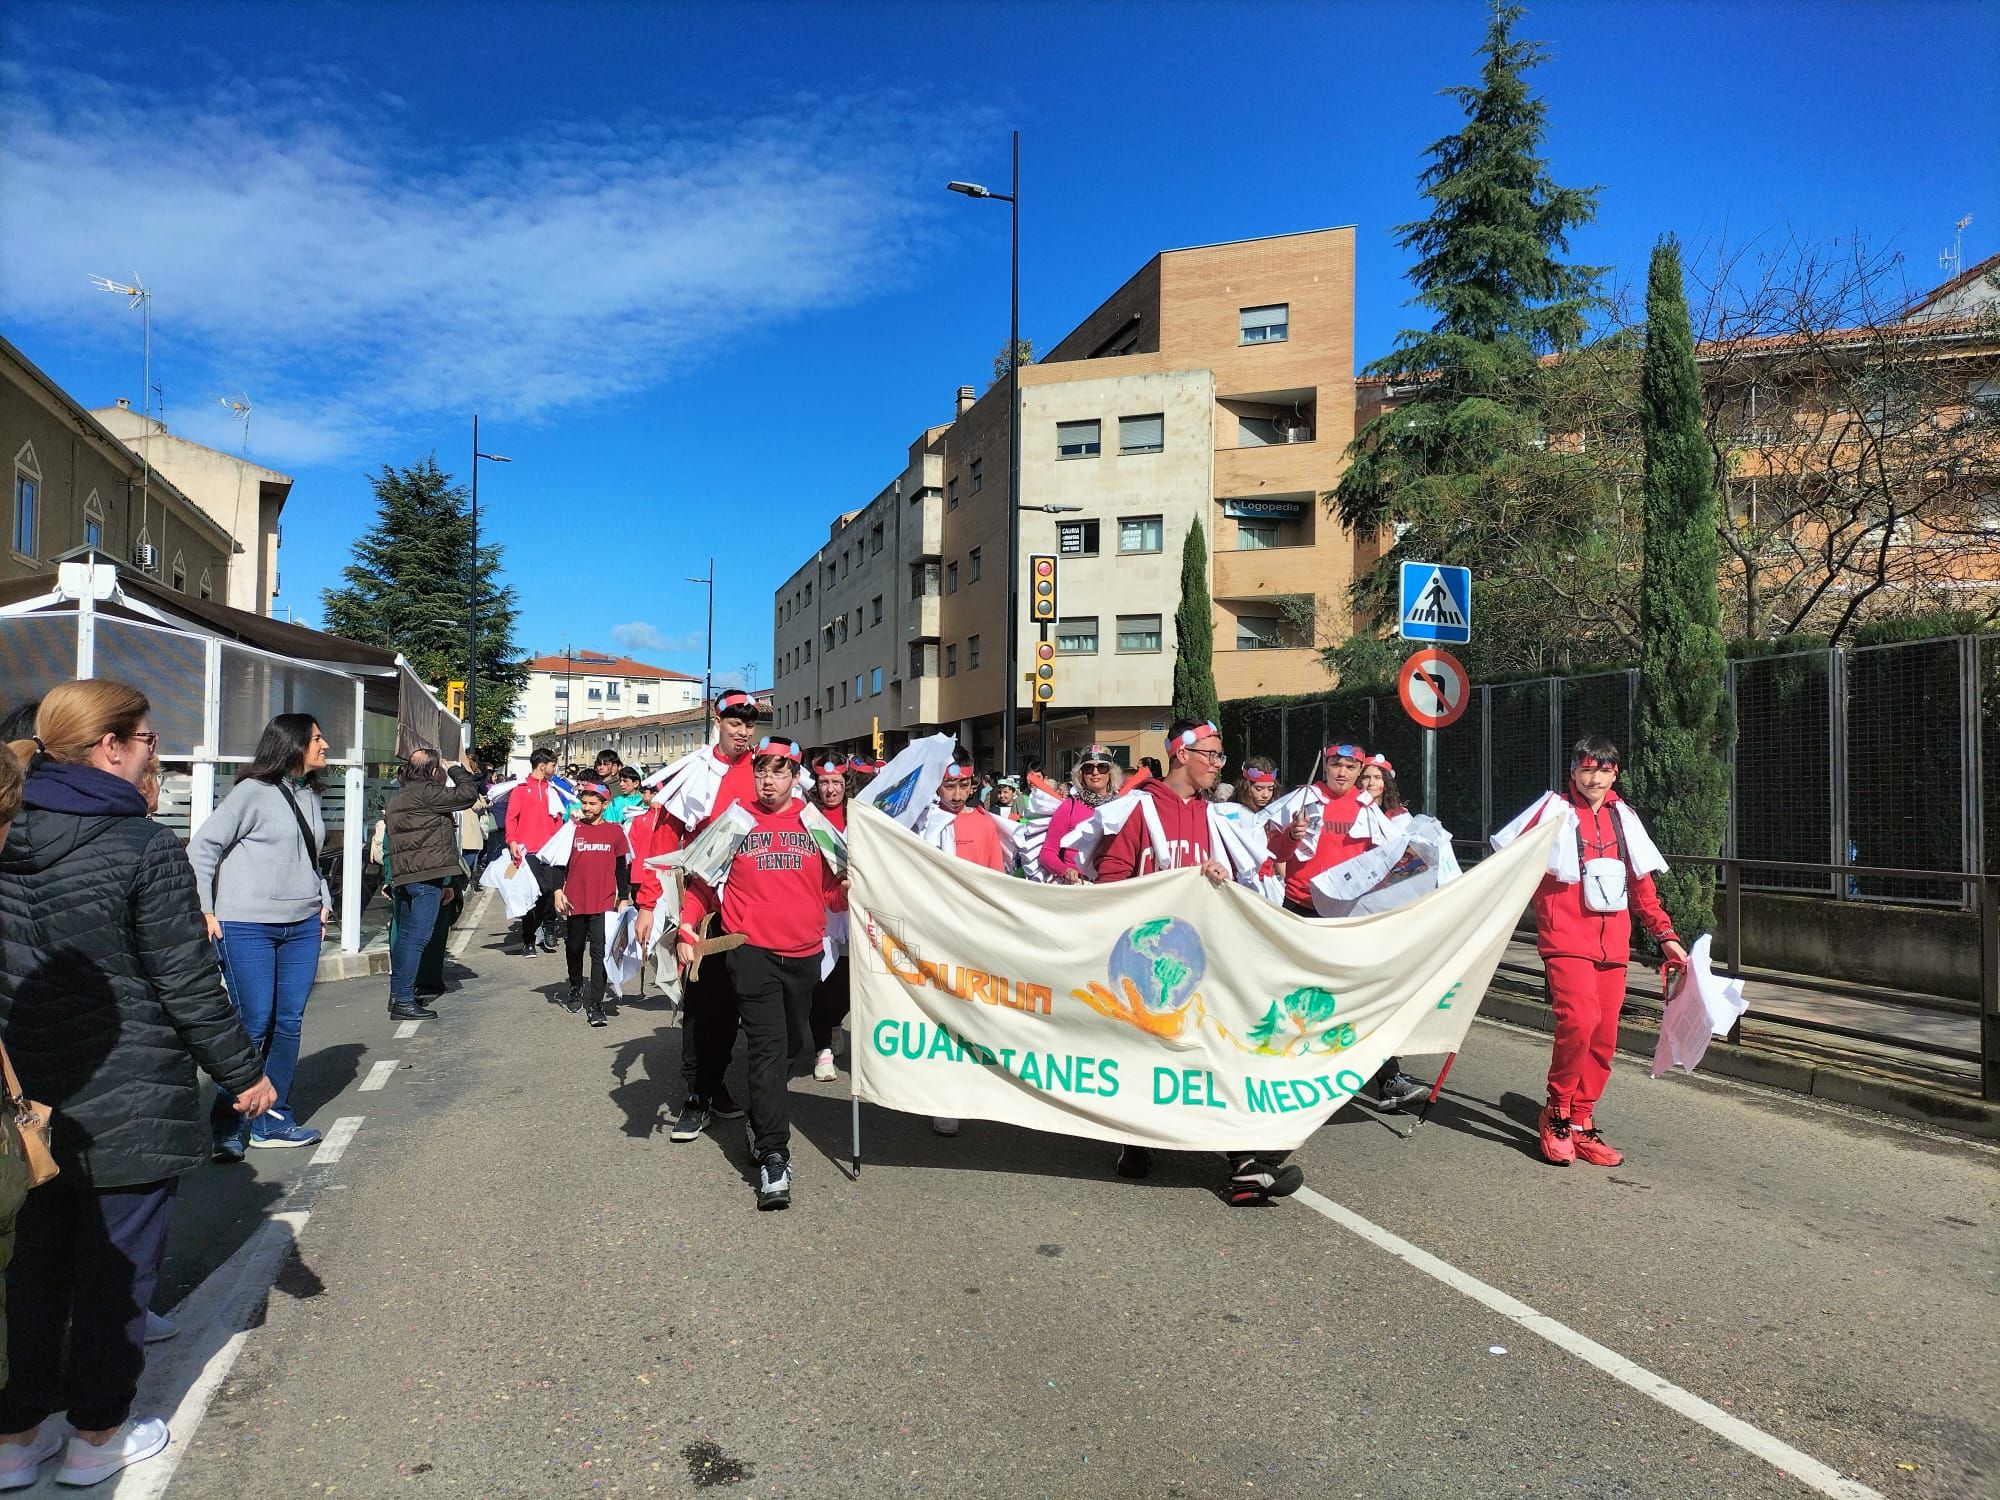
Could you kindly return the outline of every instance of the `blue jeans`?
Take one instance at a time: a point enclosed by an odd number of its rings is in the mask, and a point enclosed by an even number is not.
[[[253,1128],[290,1125],[289,1091],[297,1069],[304,1011],[315,980],[322,940],[320,918],[316,914],[292,923],[223,922],[220,951],[232,1001],[245,1028],[263,1056],[266,1072],[276,1092],[276,1104]],[[230,1095],[218,1093],[211,1116],[211,1130],[218,1141],[236,1134],[249,1123],[235,1113]]]
[[[391,965],[390,1004],[412,1004],[422,954],[437,923],[442,895],[443,881],[425,881],[396,886],[393,892],[393,930],[390,943]]]

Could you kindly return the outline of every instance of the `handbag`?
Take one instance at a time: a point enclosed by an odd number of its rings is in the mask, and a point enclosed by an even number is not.
[[[59,1171],[50,1143],[52,1113],[48,1107],[28,1099],[25,1095],[4,1046],[0,1044],[0,1083],[4,1083],[4,1099],[0,1099],[0,1104],[11,1116],[22,1143],[30,1188],[41,1185],[56,1176]]]

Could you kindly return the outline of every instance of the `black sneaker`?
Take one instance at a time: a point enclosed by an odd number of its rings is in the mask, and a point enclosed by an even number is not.
[[[724,1119],[739,1119],[744,1117],[746,1112],[733,1098],[725,1086],[718,1085],[713,1096],[713,1111],[716,1117]]]
[[[574,1014],[583,1008],[583,992],[581,984],[572,984],[568,988],[561,1002],[566,1011]]]
[[[1431,1085],[1409,1074],[1399,1070],[1380,1078],[1376,1085],[1377,1098],[1383,1112],[1396,1112],[1405,1106],[1421,1102],[1430,1094]]]
[[[1149,1175],[1151,1163],[1151,1151],[1147,1148],[1129,1144],[1122,1147],[1115,1169],[1119,1176],[1130,1179],[1144,1179]]]
[[[787,1155],[780,1151],[771,1151],[760,1159],[757,1189],[757,1208],[762,1211],[787,1209],[791,1201],[791,1177]]]
[[[698,1096],[689,1096],[670,1134],[670,1141],[684,1143],[697,1139],[709,1126],[712,1116],[708,1101]]]
[[[559,944],[552,938],[544,937],[539,944],[540,951],[548,955],[558,951]]]
[[[1303,1173],[1297,1165],[1290,1163],[1267,1164],[1252,1156],[1243,1156],[1233,1159],[1229,1187],[1229,1201],[1232,1206],[1256,1206],[1274,1198],[1289,1196],[1303,1186]]]
[[[603,1007],[596,1003],[586,1003],[583,1008],[587,1023],[594,1028],[607,1026],[607,1020]]]

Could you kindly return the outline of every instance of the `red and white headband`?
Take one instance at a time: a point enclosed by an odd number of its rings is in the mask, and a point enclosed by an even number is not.
[[[1363,747],[1356,744],[1343,742],[1329,745],[1323,750],[1322,759],[1342,758],[1364,763],[1369,759]]]
[[[1275,772],[1245,766],[1241,771],[1242,779],[1247,782],[1259,784],[1272,783],[1276,780]]]
[[[975,768],[968,764],[951,763],[947,766],[944,773],[943,780],[950,781],[973,778],[976,774]]]
[[[753,753],[753,761],[768,756],[779,756],[787,759],[796,765],[802,763],[802,752],[797,743],[785,738],[767,736],[760,740]]]
[[[1205,722],[1194,726],[1168,739],[1168,751],[1191,749],[1199,739],[1211,736],[1220,738],[1220,729],[1212,723]]]
[[[1387,774],[1394,775],[1394,767],[1387,757],[1379,753],[1364,757],[1364,764],[1377,767]]]

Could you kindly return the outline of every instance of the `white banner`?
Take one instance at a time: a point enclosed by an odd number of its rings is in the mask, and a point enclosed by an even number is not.
[[[1174,1149],[1260,1150],[1294,1148],[1364,1085],[1388,1055],[1457,1048],[1546,864],[1554,827],[1537,828],[1431,895],[1392,912],[1335,921],[1303,920],[1238,885],[1213,886],[1191,869],[1104,886],[1035,885],[944,856],[867,806],[850,814],[853,1089],[858,1098],[914,1113],[997,1120],[1053,1132]]]

